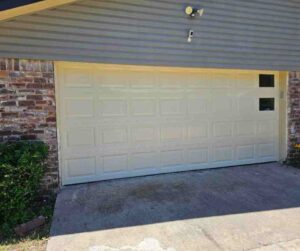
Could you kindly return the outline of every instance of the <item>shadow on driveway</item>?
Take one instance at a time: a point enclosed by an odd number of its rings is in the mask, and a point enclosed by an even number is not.
[[[210,226],[209,218],[220,216],[229,216],[240,214],[296,208],[300,207],[300,170],[289,167],[282,166],[276,163],[269,163],[260,165],[242,166],[221,169],[168,174],[93,183],[65,187],[59,194],[57,199],[54,218],[52,225],[51,236],[60,236],[118,229],[115,235],[124,234],[124,232],[120,232],[120,228],[126,228],[167,223],[173,230],[183,231],[187,225],[171,226],[171,222],[183,222],[194,225],[192,231],[198,228],[204,236],[212,242],[216,250],[222,249],[222,245],[213,236],[211,227],[218,228],[212,221]],[[233,232],[229,232],[231,227],[236,229],[237,225],[232,225],[237,217],[227,222],[219,222],[220,228],[225,226],[229,230],[228,235],[232,236]],[[274,226],[258,224],[256,228],[263,233],[275,231]],[[272,215],[265,215],[258,218],[252,218],[256,220],[275,222],[277,218],[271,219]],[[250,217],[246,222],[240,221],[236,223],[243,233],[243,226],[252,225]],[[298,237],[293,233],[289,233],[281,239],[285,241]],[[297,229],[300,239],[300,211],[297,212],[299,220]],[[152,234],[150,230],[143,235],[146,237]],[[285,215],[276,226],[281,226]],[[206,219],[201,223],[192,220]],[[163,242],[166,246],[173,243]],[[278,241],[283,236],[278,236]],[[295,221],[287,218],[286,223],[290,220]],[[168,230],[164,233],[168,236]],[[248,245],[253,248],[256,245]]]

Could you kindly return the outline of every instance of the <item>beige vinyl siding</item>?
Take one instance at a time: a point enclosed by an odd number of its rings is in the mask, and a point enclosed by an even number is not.
[[[44,59],[124,64],[133,64],[196,67],[283,70],[294,70],[300,68],[300,2],[283,0],[258,0],[254,1],[234,0],[218,0],[188,1],[190,5],[205,8],[205,16],[192,19],[188,18],[184,13],[187,2],[183,0],[107,0],[85,0],[51,10],[47,10],[31,15],[19,17],[14,20],[0,23],[0,56],[7,57],[20,57]],[[193,29],[195,33],[192,43],[187,43],[187,34],[189,29]]]

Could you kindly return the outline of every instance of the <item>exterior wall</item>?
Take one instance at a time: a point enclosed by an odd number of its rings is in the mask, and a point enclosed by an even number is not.
[[[44,190],[51,191],[55,191],[58,187],[59,182],[58,171],[56,116],[55,97],[54,74],[53,63],[50,61],[25,60],[0,58],[0,142],[12,140],[41,140],[49,145],[49,155],[46,173],[42,183]]]
[[[115,0],[111,1],[99,0],[84,0],[68,5],[59,7],[55,9],[42,11],[31,15],[18,17],[14,20],[0,22],[0,57],[31,58],[52,60],[147,65],[245,69],[274,70],[285,70],[289,71],[299,69],[300,65],[299,34],[300,18],[300,2],[283,0],[262,0],[256,1],[234,0],[204,0],[200,1],[172,0]],[[183,11],[188,4],[205,9],[204,16],[190,19]],[[188,29],[194,29],[194,37],[191,43],[187,42]]]
[[[289,82],[288,99],[289,97],[288,106],[289,106],[288,111],[288,161],[293,164],[300,165],[300,72],[290,72],[289,77]]]

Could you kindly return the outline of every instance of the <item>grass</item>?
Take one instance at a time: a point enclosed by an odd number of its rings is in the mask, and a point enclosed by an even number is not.
[[[9,237],[5,239],[0,239],[0,251],[46,251],[47,242],[49,237],[52,218],[54,207],[55,201],[55,197],[50,197],[47,201],[43,200],[43,202],[39,203],[39,210],[37,210],[37,216],[42,215],[48,218],[46,224],[35,230],[30,233],[25,237],[19,237],[14,234]]]
[[[16,236],[12,236],[9,238],[5,240],[0,243],[0,251],[44,251],[46,250],[47,242],[49,235],[51,222],[47,222],[47,224],[46,224],[28,235],[28,236],[21,238],[20,238]]]

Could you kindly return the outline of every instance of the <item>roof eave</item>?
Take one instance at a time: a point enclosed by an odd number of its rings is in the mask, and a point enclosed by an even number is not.
[[[0,12],[0,22],[3,21],[7,20],[20,16],[33,13],[47,9],[56,7],[62,5],[69,4],[80,0],[45,0],[43,1],[42,1],[26,5],[7,10],[1,11]]]

